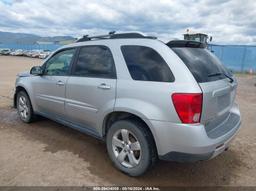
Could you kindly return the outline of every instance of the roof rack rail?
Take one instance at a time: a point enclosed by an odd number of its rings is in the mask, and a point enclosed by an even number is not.
[[[106,39],[115,39],[132,38],[143,38],[156,39],[156,37],[152,36],[147,36],[141,33],[137,32],[121,33],[117,33],[117,35],[115,31],[112,31],[108,33],[109,34],[103,35],[93,36],[85,35],[81,38],[76,41],[77,42],[81,42],[93,40]]]

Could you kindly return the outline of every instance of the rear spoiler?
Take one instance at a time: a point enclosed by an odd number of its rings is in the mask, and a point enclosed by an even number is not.
[[[204,43],[199,42],[195,41],[181,40],[174,40],[170,41],[167,43],[166,44],[168,47],[173,48],[187,47],[192,48],[205,48],[208,46]]]

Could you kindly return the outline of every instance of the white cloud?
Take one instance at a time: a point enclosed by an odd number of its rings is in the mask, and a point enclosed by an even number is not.
[[[34,33],[45,36],[62,35],[68,35],[79,36],[89,33],[89,34],[104,33],[111,30],[123,31],[130,30],[136,30],[156,35],[165,40],[176,38],[182,38],[182,34],[188,29],[200,32],[205,32],[213,36],[215,43],[244,44],[251,44],[255,43],[256,35],[256,0],[189,0],[162,0],[158,1],[148,0],[141,1],[133,0],[119,1],[107,0],[103,1],[97,0],[78,0],[74,1],[70,0],[42,0],[38,1],[30,0],[18,0],[14,1],[8,0],[0,0],[0,30],[4,31]]]

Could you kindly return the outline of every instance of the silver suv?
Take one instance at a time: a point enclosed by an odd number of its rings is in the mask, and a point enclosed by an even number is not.
[[[105,141],[110,159],[119,170],[131,176],[140,176],[159,159],[184,162],[191,162],[210,159],[227,150],[230,142],[240,127],[241,121],[239,109],[234,102],[236,93],[237,81],[212,53],[208,51],[204,44],[191,41],[171,41],[166,44],[154,38],[137,33],[112,33],[108,35],[91,37],[85,36],[76,43],[60,48],[46,59],[42,66],[34,66],[29,73],[22,73],[18,75],[16,82],[16,92],[14,98],[14,104],[22,121],[30,123],[38,114]]]

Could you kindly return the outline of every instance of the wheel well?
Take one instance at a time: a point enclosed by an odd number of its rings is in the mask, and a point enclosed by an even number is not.
[[[17,87],[16,88],[16,89],[14,97],[14,106],[16,109],[17,105],[17,98],[16,100],[18,92],[23,91],[28,95],[28,94],[25,88],[24,88],[20,86],[19,86]]]
[[[103,131],[104,135],[103,135],[105,138],[108,131],[108,130],[113,123],[119,120],[134,120],[138,121],[143,124],[144,124],[144,127],[149,131],[154,143],[155,149],[157,149],[154,137],[150,129],[144,120],[139,117],[138,116],[131,113],[125,112],[113,112],[109,114],[105,117],[105,119],[103,125]]]

